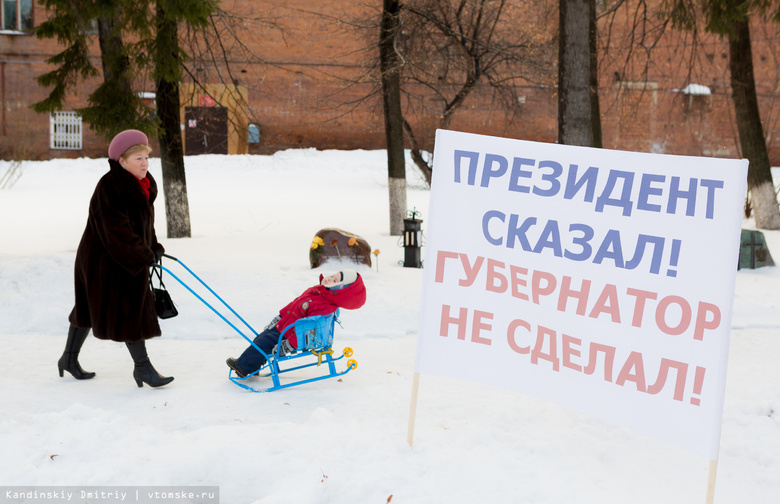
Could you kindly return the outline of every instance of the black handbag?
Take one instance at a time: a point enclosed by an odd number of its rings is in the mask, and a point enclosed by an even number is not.
[[[160,319],[166,319],[174,317],[178,315],[178,311],[173,302],[169,293],[165,287],[162,278],[162,269],[155,266],[153,266],[152,270],[156,273],[159,283],[159,287],[155,287],[150,275],[150,282],[154,298],[156,313]]]

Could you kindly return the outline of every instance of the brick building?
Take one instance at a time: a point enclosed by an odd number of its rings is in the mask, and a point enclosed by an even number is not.
[[[266,153],[285,148],[312,147],[323,149],[375,149],[384,147],[382,108],[371,79],[362,79],[375,55],[376,30],[356,28],[378,20],[382,2],[372,6],[347,0],[264,2],[246,0],[222,0],[220,9],[235,16],[218,27],[223,38],[216,44],[227,56],[227,63],[209,59],[206,49],[187,64],[189,72],[182,84],[182,123],[186,152]],[[640,51],[627,58],[616,34],[627,31],[626,24],[619,21],[610,28],[611,49],[600,60],[600,99],[605,148],[701,156],[740,157],[739,145],[729,87],[727,44],[713,37],[705,40],[694,57],[695,65],[689,68],[690,48],[685,35],[669,33],[657,45],[652,59],[643,60]],[[0,36],[0,159],[45,159],[61,157],[105,157],[106,140],[93,134],[72,111],[83,106],[99,80],[85,81],[67,101],[65,111],[52,117],[35,113],[28,107],[48,95],[34,80],[51,68],[44,61],[61,50],[56,41],[35,39],[25,28],[39,24],[47,15],[44,7],[26,0],[15,0],[20,9],[15,20],[4,20]],[[471,95],[452,123],[452,129],[552,143],[557,139],[557,106],[553,64],[549,65],[547,76],[520,90],[521,110],[511,118],[494,104],[488,94]],[[777,51],[780,41],[776,24],[753,23],[753,47],[759,102],[772,165],[780,165],[780,68]],[[525,29],[548,30],[548,39],[554,41],[555,5],[539,4],[552,15],[539,24],[533,16],[524,17]],[[153,103],[153,83],[139,81],[136,88]],[[436,118],[413,113],[408,119],[415,124],[435,123]],[[94,66],[101,68],[96,40],[92,50]],[[527,3],[512,1],[511,5],[527,13]],[[190,34],[182,29],[182,40],[191,41]],[[193,46],[183,44],[192,56]]]

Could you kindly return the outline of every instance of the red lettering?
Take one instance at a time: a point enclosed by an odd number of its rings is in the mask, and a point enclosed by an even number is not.
[[[698,306],[694,332],[694,339],[700,341],[703,339],[704,329],[715,329],[720,326],[721,318],[721,314],[719,308],[715,305],[708,303],[700,302]],[[713,315],[711,320],[707,320],[707,315],[709,314]]]
[[[531,364],[538,364],[539,359],[547,360],[553,364],[553,371],[559,371],[559,360],[557,356],[557,344],[556,333],[557,332],[539,325],[537,333],[537,340],[531,355]],[[549,351],[546,353],[543,351],[545,338],[549,340]]]
[[[641,327],[645,305],[647,299],[655,300],[657,298],[657,294],[655,293],[638,289],[628,288],[627,290],[627,294],[636,297],[636,301],[632,321],[632,327]]]
[[[648,388],[647,392],[651,394],[658,394],[664,388],[670,369],[674,368],[677,372],[677,376],[673,400],[683,401],[684,391],[687,376],[688,364],[664,358],[662,358],[658,378],[655,383]]]
[[[568,299],[572,297],[578,300],[576,312],[579,315],[585,315],[587,303],[591,282],[590,280],[583,280],[581,284],[581,290],[577,291],[571,288],[571,277],[567,276],[564,276],[561,283],[557,311],[565,312]]]
[[[607,284],[602,292],[590,314],[589,317],[596,318],[602,313],[606,313],[610,315],[613,323],[620,323],[620,317],[617,294],[616,286],[611,284]]]
[[[506,277],[496,272],[496,268],[505,269],[505,263],[491,259],[488,259],[487,270],[487,277],[486,290],[491,292],[502,293],[506,291],[508,287],[508,281]]]
[[[631,381],[636,382],[637,390],[641,392],[646,392],[646,382],[643,363],[642,356],[639,352],[631,352],[626,362],[620,372],[616,381],[616,385],[623,386],[626,381]],[[632,374],[631,370],[636,370],[636,372]]]
[[[528,269],[512,265],[510,265],[510,273],[512,284],[512,296],[526,301],[529,299],[528,295],[520,291],[520,287],[524,288],[527,286],[527,282],[525,278],[520,278],[526,276],[528,272]]]
[[[656,311],[656,323],[660,330],[666,334],[673,335],[678,335],[683,333],[690,325],[692,314],[691,307],[685,299],[679,296],[667,296],[659,301]],[[672,304],[680,305],[681,315],[679,325],[672,327],[666,323],[666,316],[668,308]]]
[[[532,296],[534,304],[539,304],[539,299],[540,295],[547,295],[552,294],[555,290],[557,282],[555,276],[552,274],[540,271],[534,271],[532,275]],[[542,284],[544,281],[544,287]]]
[[[515,336],[516,331],[518,327],[524,327],[530,334],[531,328],[529,323],[523,320],[517,319],[512,321],[509,325],[507,332],[507,340],[509,345],[512,350],[520,354],[526,354],[530,353],[530,345],[525,347],[518,345]]]
[[[589,353],[589,362],[583,373],[590,375],[594,373],[598,362],[598,352],[603,352],[604,356],[604,377],[605,381],[612,382],[613,365],[616,349],[610,346],[596,343],[591,343]]]
[[[562,334],[562,356],[563,366],[578,371],[582,372],[582,366],[578,364],[573,363],[571,359],[572,356],[580,358],[581,354],[579,347],[581,346],[581,340],[566,334]],[[577,349],[572,347],[576,345]]]
[[[459,254],[464,271],[466,274],[466,278],[459,281],[459,286],[467,287],[473,285],[476,279],[482,264],[485,258],[480,256],[478,256],[473,265],[470,264],[467,254]]]
[[[437,258],[435,278],[435,283],[443,283],[445,263],[446,263],[446,259],[453,259],[458,257],[458,253],[443,251],[440,250],[437,254]]]
[[[448,337],[449,333],[449,326],[453,324],[457,326],[457,338],[461,340],[465,340],[468,312],[467,308],[460,308],[458,317],[450,317],[450,305],[443,305],[442,310],[440,326],[440,336]]]
[[[482,330],[490,331],[493,325],[483,322],[484,319],[491,320],[493,319],[493,314],[491,313],[475,310],[474,313],[474,321],[472,329],[472,342],[482,344],[489,346],[493,343],[491,339],[479,336]]]

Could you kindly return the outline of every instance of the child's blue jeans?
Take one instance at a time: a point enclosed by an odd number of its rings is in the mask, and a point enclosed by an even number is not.
[[[240,367],[247,375],[257,370],[266,363],[266,359],[254,346],[250,345],[241,355],[237,360]],[[254,343],[268,355],[271,355],[274,349],[279,341],[280,331],[274,327],[272,327],[263,331],[254,338]]]

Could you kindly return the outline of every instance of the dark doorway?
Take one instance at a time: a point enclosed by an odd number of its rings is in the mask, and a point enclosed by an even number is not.
[[[185,151],[187,155],[208,154],[228,154],[228,129],[227,125],[228,117],[227,107],[185,107]]]

